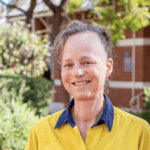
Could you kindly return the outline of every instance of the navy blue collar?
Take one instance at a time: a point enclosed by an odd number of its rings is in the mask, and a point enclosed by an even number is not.
[[[112,104],[110,100],[105,93],[104,95],[106,102],[106,103],[103,113],[99,119],[91,128],[92,128],[97,125],[97,126],[102,124],[105,123],[106,123],[107,127],[108,126],[110,132],[111,130],[113,125],[114,113],[114,109]],[[73,107],[74,103],[74,97],[69,103],[67,107],[60,116],[58,120],[54,129],[55,129],[64,124],[67,122],[73,127],[75,126],[75,122],[73,120],[71,113],[71,108]]]

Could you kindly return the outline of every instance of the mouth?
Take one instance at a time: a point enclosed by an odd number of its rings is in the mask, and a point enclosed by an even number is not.
[[[82,86],[87,84],[91,82],[92,81],[86,81],[82,82],[77,82],[79,83],[75,82],[77,83],[72,83],[73,85],[78,86]]]

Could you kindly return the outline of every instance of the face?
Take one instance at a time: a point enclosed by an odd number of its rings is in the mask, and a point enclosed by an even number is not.
[[[109,76],[110,75],[112,71],[113,61],[112,59],[107,59],[107,55],[105,51],[104,46],[95,32],[84,32],[84,33],[80,33],[70,36],[67,40],[64,46],[62,54],[62,59],[61,76],[63,84],[66,90],[76,99],[85,100],[90,99],[94,99],[104,92],[104,90],[105,78]]]

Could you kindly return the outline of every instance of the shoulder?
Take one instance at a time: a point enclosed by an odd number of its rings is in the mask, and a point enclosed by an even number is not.
[[[32,128],[33,130],[37,130],[44,129],[45,128],[46,130],[47,127],[51,127],[54,128],[58,120],[58,119],[65,109],[63,110],[62,110],[53,114],[50,115],[41,119],[37,122],[36,122]]]
[[[141,126],[142,128],[146,128],[145,129],[150,131],[150,126],[148,122],[143,119],[129,113],[122,110],[118,108],[113,106],[114,108],[114,117],[117,117],[115,118],[124,124],[128,124],[131,125],[132,123],[132,126]]]

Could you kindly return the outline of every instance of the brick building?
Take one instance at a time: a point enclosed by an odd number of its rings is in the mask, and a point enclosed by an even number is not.
[[[144,103],[143,96],[143,87],[146,86],[150,86],[150,26],[148,26],[141,30],[137,33],[134,33],[125,31],[126,40],[120,40],[117,45],[118,46],[114,47],[114,52],[113,54],[117,57],[114,57],[114,71],[111,76],[111,81],[109,87],[110,87],[110,91],[108,95],[111,99],[112,103],[116,106],[121,108],[125,110],[131,110],[131,104],[135,104],[135,109],[143,109],[143,101]],[[130,63],[131,59],[131,68],[130,70],[130,66],[128,71],[125,70],[125,65]],[[126,63],[125,58],[126,60],[125,54],[128,53],[128,58],[130,58]]]
[[[109,89],[109,93],[107,93],[108,97],[112,100],[113,105],[127,111],[131,110],[135,110],[139,111],[143,109],[143,101],[144,103],[143,94],[143,86],[150,86],[150,25],[141,30],[137,33],[133,33],[126,30],[124,31],[126,38],[125,40],[119,40],[118,45],[113,48],[114,62],[114,67],[113,72],[110,78]],[[50,105],[51,109],[51,113],[55,112],[66,107],[68,103],[72,97],[67,93],[62,84],[60,76],[60,73],[57,68],[53,59],[52,55],[50,59],[51,60],[49,65],[51,73],[51,80],[53,80],[53,88],[56,92],[53,96],[53,100]],[[43,33],[50,33],[52,29],[52,13],[47,6],[40,2],[39,2],[34,10],[32,22],[32,31],[34,32],[39,30]],[[96,18],[87,18],[87,13],[90,8],[87,8],[87,5],[84,5],[84,10],[75,12],[77,19],[87,23],[89,23],[94,20],[98,19],[98,13]],[[25,17],[22,12],[18,11],[14,9],[14,10],[7,12],[7,22],[11,22],[19,20],[25,20]],[[65,20],[63,25],[65,25],[72,19],[64,14]],[[88,3],[88,7],[92,7]],[[21,6],[24,7],[25,3]]]

